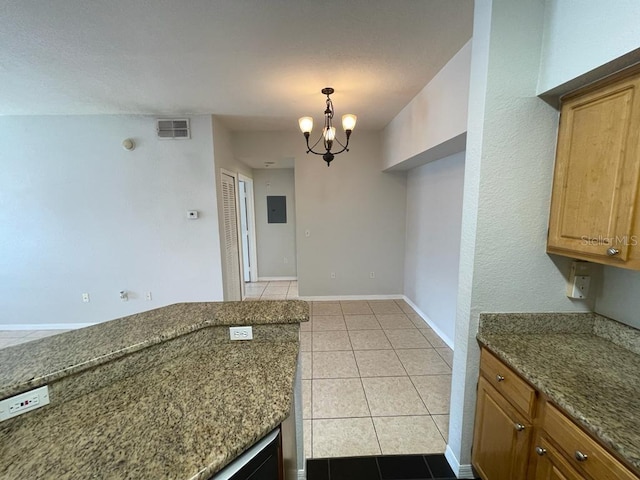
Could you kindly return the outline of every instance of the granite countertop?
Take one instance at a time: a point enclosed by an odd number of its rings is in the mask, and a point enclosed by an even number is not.
[[[598,439],[638,472],[640,467],[640,358],[638,347],[640,332],[595,314],[566,314],[548,315],[482,314],[478,340]]]
[[[52,381],[114,360],[149,347],[197,330],[214,326],[297,323],[308,320],[308,305],[302,301],[261,301],[257,302],[221,302],[181,303],[167,306],[91,326],[0,350],[0,399],[46,384]]]
[[[207,479],[280,424],[291,412],[299,346],[299,321],[308,321],[308,304],[300,301],[177,304],[5,349],[0,351],[0,371],[3,392],[48,383],[50,405],[0,423],[0,478],[48,478],[71,479],[102,478],[135,479],[142,478]],[[254,341],[230,341],[227,325],[253,325]],[[23,362],[26,366],[6,362]]]
[[[150,371],[118,381],[107,387],[45,410],[41,415],[29,416],[2,432],[3,440],[0,444],[0,478],[46,478],[69,479],[104,478],[132,479],[151,478],[205,480],[278,425],[290,414],[298,348],[297,342],[257,343],[220,345],[215,351],[194,352],[166,363]]]

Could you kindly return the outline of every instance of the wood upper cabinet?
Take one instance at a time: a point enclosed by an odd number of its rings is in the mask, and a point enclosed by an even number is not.
[[[640,71],[635,71],[603,82],[565,97],[562,104],[550,215],[547,251],[575,258],[640,270],[640,201],[638,194],[640,171]]]

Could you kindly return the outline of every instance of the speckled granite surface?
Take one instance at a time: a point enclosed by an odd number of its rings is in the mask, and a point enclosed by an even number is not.
[[[532,314],[513,314],[514,322],[508,326],[510,314],[492,315],[482,314],[478,340],[559,406],[631,466],[640,472],[640,356],[630,348],[637,344],[640,332],[594,314],[555,314],[544,314],[539,316]]]
[[[260,301],[262,302],[180,303],[129,316],[81,329],[0,350],[0,399],[43,385],[78,372],[84,371],[189,333],[213,326],[296,323],[308,320],[308,303],[301,301]]]
[[[271,430],[287,417],[291,403],[298,350],[298,342],[235,342],[218,345],[215,350],[193,351],[147,371],[124,379],[74,400],[41,410],[41,414],[31,415],[3,430],[0,445],[0,479],[34,478],[78,479],[97,478],[138,479],[143,478],[180,479],[206,479]]]

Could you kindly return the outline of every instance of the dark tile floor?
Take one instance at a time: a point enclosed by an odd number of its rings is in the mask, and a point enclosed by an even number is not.
[[[364,457],[354,457],[319,459],[307,459],[307,480],[446,480],[455,480],[456,478],[443,454],[435,455],[415,455]]]

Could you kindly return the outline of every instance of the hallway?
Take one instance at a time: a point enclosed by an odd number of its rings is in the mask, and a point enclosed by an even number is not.
[[[373,301],[311,302],[311,322],[301,324],[301,337],[305,446],[306,458],[315,458],[372,455],[443,453],[446,446],[451,376],[452,351],[404,300],[379,300]]]

